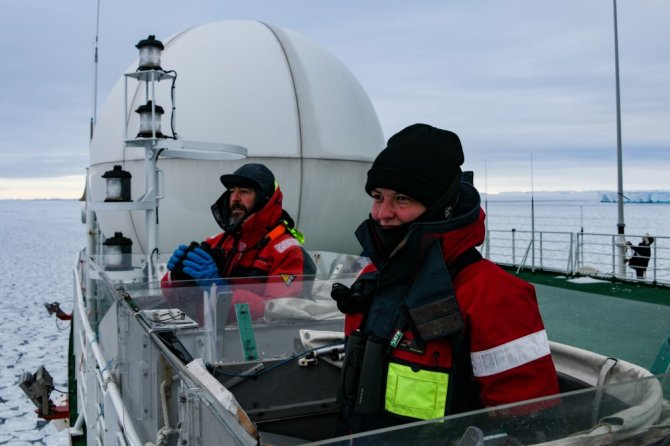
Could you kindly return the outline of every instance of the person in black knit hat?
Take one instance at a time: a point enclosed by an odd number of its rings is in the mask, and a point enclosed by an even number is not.
[[[387,146],[377,157],[368,173],[368,177],[365,188],[368,193],[375,187],[381,185],[392,186],[407,193],[429,207],[437,201],[443,192],[449,191],[452,199],[457,192],[462,172],[460,166],[465,162],[461,142],[455,133],[423,124],[415,124],[406,128],[389,139]]]
[[[460,166],[464,163],[463,149],[459,138],[455,133],[423,124],[414,124],[404,129],[390,138],[386,148],[378,155],[369,171],[365,189],[368,194],[376,187],[381,186],[401,192],[415,199],[428,209],[437,205],[443,206],[447,219],[458,199],[462,174]]]
[[[372,198],[371,213],[355,233],[371,263],[350,287],[335,283],[331,295],[345,316],[346,351],[338,397],[340,404],[338,434],[348,434],[420,420],[431,419],[488,406],[495,406],[559,393],[558,381],[533,286],[510,274],[481,256],[476,247],[484,242],[485,229],[479,194],[472,184],[462,181],[463,149],[459,137],[450,131],[419,123],[407,127],[391,137],[368,171],[365,190]],[[546,425],[541,412],[534,418],[546,435]],[[551,401],[544,414],[555,419]]]

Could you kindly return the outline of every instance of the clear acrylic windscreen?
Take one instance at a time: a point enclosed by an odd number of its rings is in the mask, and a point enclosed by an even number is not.
[[[360,257],[319,252],[314,258],[319,260],[317,274],[313,276],[278,276],[266,278],[228,279],[226,286],[202,287],[189,282],[176,283],[173,287],[161,286],[161,282],[150,282],[134,279],[125,271],[105,270],[112,282],[122,285],[128,296],[127,303],[153,332],[172,331],[192,357],[230,367],[254,368],[261,361],[271,366],[296,363],[307,352],[317,348],[329,348],[341,344],[344,319],[330,295],[333,284],[337,282],[350,286],[370,260]],[[450,416],[438,421],[419,422],[358,435],[374,444],[402,445],[433,445],[438,437],[441,443],[458,445],[541,444],[649,444],[670,435],[670,411],[666,405],[670,395],[670,380],[668,374],[616,383],[602,387],[569,391],[557,396],[459,415]],[[325,440],[317,444],[350,444],[350,439]],[[97,308],[102,312],[110,305],[102,305]],[[250,358],[250,349],[256,356]],[[106,295],[115,295],[111,290]]]
[[[129,282],[123,284],[131,299],[131,303],[151,329],[158,331],[173,330],[193,357],[202,357],[208,362],[229,363],[295,357],[310,349],[339,344],[343,341],[344,315],[338,310],[336,302],[331,298],[331,289],[335,282],[350,286],[370,260],[363,257],[320,253],[321,265],[317,262],[317,274],[308,276],[288,275],[226,279],[225,284],[198,285],[191,281],[173,281],[168,287],[165,282]]]
[[[560,445],[607,445],[611,444],[658,445],[670,438],[670,414],[666,403],[670,397],[670,376],[662,375],[569,392],[556,396],[450,416],[438,420],[422,421],[366,433],[324,441],[316,444],[340,445],[363,444],[397,446],[410,444],[414,446],[440,444],[461,446]]]

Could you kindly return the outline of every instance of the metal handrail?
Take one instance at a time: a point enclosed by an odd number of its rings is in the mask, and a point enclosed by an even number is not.
[[[84,302],[80,276],[75,268],[74,275],[76,283],[75,288],[75,305],[76,313],[73,323],[80,324],[84,335],[83,339],[87,341],[81,353],[88,359],[94,359],[97,366],[96,371],[98,377],[97,381],[103,394],[109,395],[112,406],[117,415],[117,419],[123,422],[122,431],[127,444],[140,446],[144,444],[141,440],[134,426],[133,419],[124,404],[120,389],[114,377],[109,370],[103,353],[97,341],[97,335],[91,326],[87,316],[87,311]],[[100,419],[104,418],[104,414],[100,414]]]
[[[518,271],[525,269],[559,272],[568,275],[589,275],[612,278],[618,280],[638,280],[633,269],[626,267],[623,274],[618,271],[620,235],[614,234],[590,233],[581,232],[529,231],[516,229],[506,230],[487,230],[486,245],[482,252],[486,258],[500,264],[512,267]],[[650,260],[644,278],[639,280],[652,284],[670,285],[670,237],[655,237]],[[521,242],[524,246],[524,254],[521,259],[517,259],[517,247]],[[641,239],[642,235],[627,235],[628,240]],[[534,255],[530,256],[530,249],[534,249]],[[534,243],[537,239],[541,243]]]

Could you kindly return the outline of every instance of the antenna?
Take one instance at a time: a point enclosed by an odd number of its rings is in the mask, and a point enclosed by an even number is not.
[[[535,263],[535,225],[534,204],[534,185],[533,162],[533,155],[531,151],[531,233],[532,255],[532,270],[534,273]]]
[[[487,218],[488,216],[488,208],[487,210],[488,196],[487,177],[487,160],[485,160],[484,163],[485,177],[484,175],[485,185],[485,211],[487,214]]]
[[[485,173],[484,177],[485,183],[485,201],[484,206],[486,217],[486,232],[485,230],[486,238],[486,258],[490,258],[490,238],[489,225],[490,219],[488,211],[488,197],[487,174],[487,159],[484,162],[484,167]]]
[[[620,102],[619,64],[618,47],[618,33],[616,0],[613,0],[614,36],[615,58],[615,75],[616,97],[616,112],[617,134],[617,205],[618,211],[617,234],[619,235],[618,252],[617,273],[620,275],[625,275],[625,256],[626,252],[625,243],[625,236],[623,182],[622,153],[621,119]]]
[[[97,0],[96,26],[96,30],[94,46],[94,74],[93,97],[93,106],[92,115],[90,123],[90,138],[92,141],[94,129],[97,121],[97,98],[98,70],[98,43],[99,29],[100,7],[100,0]]]

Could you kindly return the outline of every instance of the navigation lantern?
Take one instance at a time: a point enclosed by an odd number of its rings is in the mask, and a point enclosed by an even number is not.
[[[139,107],[135,110],[140,116],[140,130],[137,137],[162,137],[161,128],[161,118],[164,111],[162,107],[158,105],[154,105],[150,99],[146,104]]]
[[[142,71],[145,70],[153,70],[151,69],[159,70],[161,69],[160,64],[161,51],[165,48],[161,41],[155,39],[155,35],[151,35],[146,39],[142,40],[135,45],[139,50],[139,65],[138,70]]]
[[[114,237],[108,238],[103,242],[103,253],[105,269],[119,271],[132,269],[131,252],[132,254],[132,240],[123,236],[122,232],[115,232]]]
[[[131,201],[131,179],[132,175],[128,172],[123,170],[121,165],[114,165],[113,170],[105,172],[102,176],[106,181],[106,195],[105,202],[127,202]]]

